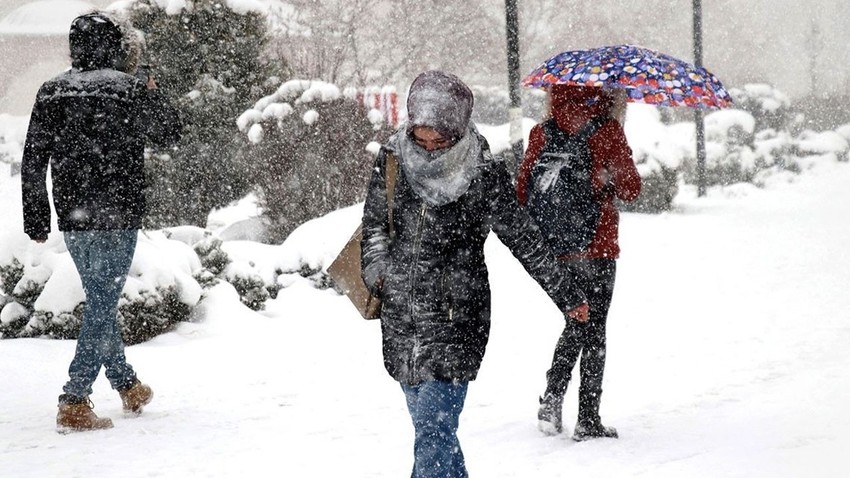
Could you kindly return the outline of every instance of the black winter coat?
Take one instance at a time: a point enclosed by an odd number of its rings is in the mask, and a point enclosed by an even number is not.
[[[575,289],[528,216],[518,204],[504,163],[493,160],[483,137],[479,137],[483,147],[477,174],[466,192],[456,201],[440,207],[428,207],[415,193],[405,179],[403,167],[399,166],[393,209],[394,239],[389,241],[385,181],[386,147],[379,153],[368,189],[363,215],[362,268],[378,268],[383,279],[381,319],[385,368],[395,380],[408,384],[417,384],[426,380],[475,380],[484,354],[490,327],[490,290],[483,250],[485,240],[492,229],[561,310],[566,311],[585,302],[584,296]]]
[[[73,69],[43,84],[38,93],[31,116],[22,163],[22,191],[25,232],[33,239],[45,239],[50,231],[50,210],[45,181],[48,164],[50,164],[53,186],[53,200],[60,230],[127,230],[140,228],[145,211],[144,148],[146,143],[161,146],[168,146],[179,140],[182,126],[176,111],[160,92],[148,89],[142,81],[131,75],[111,69],[80,70]]]

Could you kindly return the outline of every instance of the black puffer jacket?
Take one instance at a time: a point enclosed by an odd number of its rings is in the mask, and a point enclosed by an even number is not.
[[[175,143],[180,137],[182,126],[176,111],[162,94],[155,90],[149,90],[142,80],[113,68],[125,63],[126,51],[122,50],[120,36],[105,36],[103,30],[119,32],[118,26],[100,21],[98,33],[75,37],[75,26],[92,20],[85,16],[75,20],[71,37],[75,68],[43,84],[38,93],[31,116],[22,163],[22,191],[25,232],[33,239],[45,239],[50,231],[50,210],[45,180],[48,163],[51,167],[54,203],[60,230],[127,230],[140,228],[145,211],[143,155],[145,144],[165,146]]]
[[[381,318],[385,367],[393,378],[403,383],[416,384],[426,380],[473,380],[477,375],[489,336],[490,318],[490,290],[483,250],[485,240],[492,229],[561,309],[566,311],[585,302],[583,295],[572,287],[536,228],[517,202],[504,164],[493,159],[483,137],[478,136],[483,145],[478,171],[467,191],[456,201],[440,207],[428,207],[415,193],[405,179],[403,169],[399,168],[393,208],[394,240],[389,242],[385,183],[386,147],[379,154],[368,189],[363,218],[362,264],[364,269],[380,270],[379,276],[383,278]]]

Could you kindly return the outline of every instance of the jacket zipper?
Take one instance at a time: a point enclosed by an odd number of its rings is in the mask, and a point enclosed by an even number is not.
[[[441,287],[442,292],[444,296],[444,299],[448,305],[448,319],[450,323],[453,319],[453,304],[450,298],[448,291],[449,283],[448,285],[449,277],[448,267],[443,272]]]
[[[416,233],[414,243],[414,260],[412,266],[410,277],[410,305],[409,303],[410,316],[414,329],[414,345],[409,368],[411,375],[411,379],[415,375],[416,359],[419,349],[419,338],[416,329],[416,323],[414,319],[415,305],[414,294],[414,290],[416,279],[416,269],[421,249],[421,242],[426,211],[426,206],[423,202],[417,223]]]

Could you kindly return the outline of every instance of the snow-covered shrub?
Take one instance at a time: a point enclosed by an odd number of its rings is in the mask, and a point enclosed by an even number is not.
[[[118,318],[124,342],[129,345],[143,342],[171,329],[176,323],[187,320],[191,311],[191,305],[181,300],[181,293],[176,284],[164,287],[157,287],[153,290],[143,290],[132,300],[122,301],[119,306],[119,313]]]
[[[242,303],[251,309],[256,311],[265,309],[265,301],[272,296],[269,292],[263,279],[255,269],[255,264],[250,262],[238,261],[229,264],[223,273],[226,279],[235,289],[238,293]]]
[[[838,132],[831,131],[818,132],[807,130],[801,133],[794,143],[797,156],[822,155],[832,155],[837,160],[843,162],[848,161],[848,155],[850,152],[850,141]]]
[[[0,338],[46,336],[56,338],[74,338],[78,336],[83,314],[85,296],[77,271],[63,241],[53,238],[44,246],[32,247],[0,267],[0,276],[3,282],[3,308],[0,312]],[[199,259],[190,247],[176,240],[169,240],[162,232],[153,231],[140,233],[137,249],[118,306],[118,320],[124,341],[130,344],[142,342],[170,329],[177,322],[187,320],[192,309],[202,298],[202,287],[192,276],[203,268]]]
[[[229,241],[222,244],[222,249],[230,258],[230,262],[224,271],[223,276],[237,291],[243,304],[254,310],[263,310],[265,300],[276,298],[278,293],[287,284],[281,284],[278,280],[283,271],[278,261],[279,246],[261,245],[247,241]]]
[[[705,186],[728,185],[740,182],[752,182],[757,170],[757,155],[753,149],[754,142],[755,118],[746,111],[735,109],[727,109],[710,113],[705,116],[705,145],[706,149]],[[691,154],[686,160],[683,166],[684,180],[689,183],[697,184],[698,180],[695,154]]]
[[[20,167],[28,124],[28,118],[8,115],[3,112],[0,116],[0,163],[7,163],[11,165],[12,174],[16,174],[20,171]]]
[[[16,301],[6,302],[4,299],[2,311],[0,311],[0,338],[14,337],[16,332],[22,329],[31,314],[31,311]]]
[[[679,172],[684,159],[688,153],[688,149],[683,142],[693,135],[693,125],[682,124],[667,126],[663,124],[661,110],[648,105],[633,104],[628,107],[624,127],[642,183],[640,196],[632,203],[617,203],[621,210],[649,213],[655,213],[671,209],[673,200],[678,192]]]
[[[308,280],[318,289],[326,289],[334,287],[334,283],[326,271],[320,268],[314,268],[305,263],[297,271],[298,275]]]
[[[147,50],[145,60],[153,66],[153,73],[162,91],[178,104],[186,126],[183,137],[176,147],[165,151],[156,151],[148,165],[149,197],[150,213],[145,227],[158,228],[190,223],[203,227],[210,211],[243,196],[249,188],[245,178],[245,165],[238,164],[238,132],[234,126],[235,118],[257,98],[272,90],[286,71],[286,62],[267,60],[265,52],[269,39],[266,11],[260,2],[226,2],[218,0],[195,0],[191,2],[165,2],[158,0],[137,0],[128,4],[132,24],[144,33]]]
[[[20,329],[25,323],[31,313],[32,306],[43,288],[43,284],[33,284],[34,288],[23,287],[19,289],[17,287],[24,275],[24,265],[16,258],[12,257],[10,263],[0,265],[0,304],[0,337],[9,336],[11,332]]]
[[[12,256],[10,264],[0,265],[0,287],[4,294],[10,294],[22,278],[24,274],[24,267],[18,259]]]
[[[731,88],[729,92],[733,99],[735,108],[749,112],[754,120],[754,130],[759,131],[767,129],[773,129],[779,131],[790,131],[795,121],[795,114],[792,110],[791,100],[783,93],[771,85],[758,83],[756,84],[747,84],[740,88]]]
[[[167,237],[179,241],[192,247],[200,262],[201,268],[194,273],[193,277],[204,290],[209,288],[223,280],[231,284],[239,295],[241,302],[253,310],[264,310],[266,299],[275,298],[281,287],[276,282],[276,277],[266,277],[259,272],[255,261],[242,257],[233,257],[226,250],[225,244],[220,237],[207,230],[191,226],[182,226],[163,231]],[[233,241],[229,245],[238,244],[251,244],[251,248],[259,247],[254,243]],[[277,271],[275,275],[281,273]]]
[[[286,65],[279,62],[271,63],[265,58],[264,51],[270,40],[266,12],[260,2],[237,2],[214,0],[203,0],[164,2],[160,0],[136,0],[129,4],[130,17],[134,27],[142,31],[145,37],[147,60],[154,66],[155,77],[166,93],[176,98],[192,91],[199,80],[206,75],[234,90],[239,103],[250,103],[251,99],[263,94],[267,80],[286,71]]]
[[[148,207],[145,226],[153,229],[183,224],[206,225],[206,219],[210,211],[239,198],[248,190],[245,172],[237,160],[236,132],[233,126],[233,119],[239,106],[234,88],[228,87],[209,75],[202,75],[191,92],[180,97],[176,102],[184,122],[189,125],[176,149],[157,154],[151,154],[146,162]]]
[[[217,276],[223,273],[228,264],[231,262],[229,256],[221,249],[222,243],[220,239],[211,235],[195,243],[193,247],[195,251],[200,259],[202,264],[212,275]]]
[[[850,123],[848,123],[840,126],[835,129],[835,131],[845,139],[850,142]]]
[[[4,141],[2,137],[0,137],[0,162],[19,166],[21,162],[23,151],[23,147],[19,144],[10,142],[8,143]]]
[[[785,131],[777,131],[773,129],[765,129],[754,134],[754,151],[756,155],[755,160],[756,168],[761,171],[765,171],[774,169],[779,170],[787,170],[799,172],[796,160],[794,142],[791,134]]]
[[[251,181],[257,187],[260,205],[270,225],[269,232],[271,242],[280,242],[299,225],[308,220],[362,200],[374,157],[365,148],[377,136],[388,134],[381,115],[369,114],[353,96],[345,95],[334,85],[318,81],[292,80],[281,85],[274,94],[263,98],[239,117],[237,124],[244,137],[244,162],[252,166]]]
[[[670,210],[674,199],[678,191],[679,174],[677,168],[667,165],[656,157],[651,156],[645,152],[634,157],[641,179],[641,193],[635,201],[628,203],[618,203],[619,210],[647,213],[656,213]]]

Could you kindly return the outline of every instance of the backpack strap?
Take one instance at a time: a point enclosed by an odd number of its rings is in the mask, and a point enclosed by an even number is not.
[[[566,136],[576,138],[585,141],[595,134],[602,126],[611,119],[606,116],[597,116],[589,120],[575,135],[570,135],[559,128],[554,118],[548,120],[542,124],[546,143],[559,137]]]
[[[594,134],[605,124],[611,119],[607,116],[596,116],[586,123],[582,128],[575,136],[583,141],[587,141]]]
[[[545,121],[542,125],[544,135],[544,139],[545,143],[548,143],[556,138],[565,134],[557,125],[555,118],[550,118],[549,120]]]

